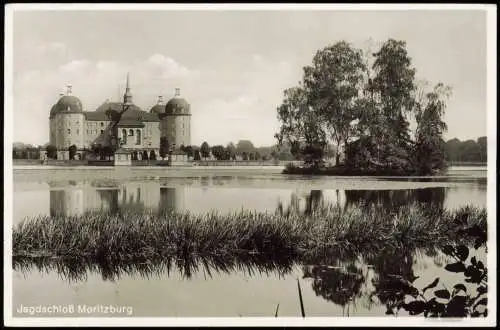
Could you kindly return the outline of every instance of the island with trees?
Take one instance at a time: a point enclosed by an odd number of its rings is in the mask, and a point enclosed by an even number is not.
[[[446,144],[443,138],[447,126],[443,119],[446,103],[451,94],[451,88],[439,82],[432,89],[416,78],[416,70],[413,66],[404,41],[389,39],[375,52],[358,50],[344,40],[317,51],[311,65],[303,68],[303,77],[298,86],[285,89],[283,103],[276,109],[281,126],[276,136],[279,145],[288,144],[294,156],[303,160],[303,166],[288,166],[283,173],[294,174],[372,175],[431,175],[441,173],[447,170]],[[336,146],[335,164],[331,166],[325,164],[325,150],[329,144]],[[415,123],[415,129],[410,129],[411,122]]]

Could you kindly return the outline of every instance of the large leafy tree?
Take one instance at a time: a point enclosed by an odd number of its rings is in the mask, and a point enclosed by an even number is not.
[[[280,146],[286,143],[290,145],[292,154],[297,158],[302,158],[307,164],[317,166],[321,164],[326,145],[326,134],[324,128],[317,112],[310,106],[306,90],[302,87],[295,87],[285,90],[283,103],[278,108],[278,117],[282,124],[279,132],[275,136]]]
[[[411,59],[408,55],[406,48],[406,42],[390,39],[381,46],[379,51],[374,54],[374,61],[373,68],[375,75],[371,83],[370,90],[373,91],[374,95],[380,106],[380,117],[385,125],[377,132],[379,136],[379,140],[384,141],[381,152],[379,155],[386,166],[402,168],[408,166],[411,143],[409,132],[409,123],[406,116],[410,114],[416,109],[415,92],[416,87],[415,78],[416,71],[412,66]]]
[[[443,135],[447,128],[446,123],[442,120],[446,106],[446,100],[449,96],[451,92],[450,88],[441,84],[437,84],[433,91],[427,94],[425,102],[420,108],[416,116],[418,127],[417,125],[414,158],[416,172],[421,175],[428,175],[446,168],[444,142]]]
[[[337,164],[339,163],[341,150],[345,150],[346,145],[354,133],[353,122],[356,118],[355,105],[363,82],[365,66],[360,50],[352,48],[350,44],[344,41],[340,41],[317,52],[313,59],[313,65],[304,68],[304,83],[310,104],[321,121],[325,123],[327,132],[337,148],[336,157]]]

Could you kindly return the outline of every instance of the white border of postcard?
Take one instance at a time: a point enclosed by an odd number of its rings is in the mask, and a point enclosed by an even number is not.
[[[35,4],[9,4],[5,6],[4,123],[4,157],[4,277],[4,325],[11,326],[98,326],[195,326],[199,325],[216,326],[334,326],[451,326],[455,327],[472,326],[496,326],[496,155],[496,42],[497,38],[496,23],[496,5],[426,4],[405,5],[401,4],[384,5],[380,4],[209,4]],[[90,10],[220,10],[224,9],[239,10],[483,10],[487,12],[487,81],[488,131],[487,200],[489,224],[488,229],[488,265],[491,270],[488,280],[490,289],[488,303],[489,316],[484,318],[457,320],[432,320],[421,317],[355,317],[319,317],[303,318],[297,317],[207,318],[91,318],[17,318],[12,316],[12,264],[11,255],[13,170],[11,149],[13,138],[13,12],[23,10]]]

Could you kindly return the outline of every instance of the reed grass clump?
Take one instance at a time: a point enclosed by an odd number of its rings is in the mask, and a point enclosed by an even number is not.
[[[130,260],[135,259],[152,260],[175,256],[184,257],[188,255],[211,256],[263,255],[271,259],[286,255],[299,258],[306,256],[323,255],[334,249],[349,250],[360,252],[387,247],[410,247],[443,244],[460,239],[459,227],[475,224],[485,229],[487,224],[486,209],[468,206],[455,210],[430,210],[421,205],[412,204],[393,212],[379,208],[358,205],[345,208],[334,205],[323,205],[309,214],[297,212],[281,213],[264,213],[244,210],[227,214],[213,212],[200,215],[188,213],[168,213],[162,214],[126,212],[113,214],[92,212],[79,216],[42,216],[26,219],[13,229],[13,257],[78,257],[96,259]]]

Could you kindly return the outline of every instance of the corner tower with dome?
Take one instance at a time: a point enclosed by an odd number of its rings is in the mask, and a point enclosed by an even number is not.
[[[161,95],[156,103],[148,112],[134,104],[129,81],[129,77],[127,73],[126,88],[122,101],[114,102],[106,101],[93,111],[85,111],[84,106],[80,99],[72,94],[72,88],[68,84],[66,95],[62,94],[57,102],[52,106],[49,117],[50,139],[50,144],[57,148],[57,159],[65,160],[70,159],[69,149],[73,146],[77,148],[76,157],[92,157],[92,151],[96,148],[106,148],[110,150],[119,150],[120,155],[130,155],[132,160],[150,159],[153,154],[159,160],[160,138],[166,137],[170,146],[174,151],[191,144],[191,113],[189,103],[181,97],[177,88],[174,97],[165,104]]]
[[[177,87],[174,97],[168,101],[164,108],[160,108],[164,111],[160,114],[159,112],[161,136],[166,137],[170,145],[176,149],[191,145],[191,115],[190,104],[185,99],[180,97],[180,91]]]

